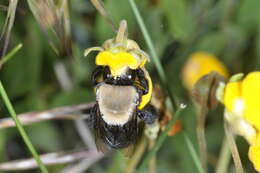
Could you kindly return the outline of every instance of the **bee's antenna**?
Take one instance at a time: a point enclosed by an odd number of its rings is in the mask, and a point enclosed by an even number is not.
[[[111,15],[108,14],[104,7],[103,3],[99,0],[91,0],[91,2],[99,12],[105,19],[112,28],[112,29],[115,33],[117,31],[114,23],[112,19]]]
[[[126,20],[122,20],[120,23],[119,27],[115,41],[117,43],[123,43],[127,37],[128,33],[127,32],[127,24]]]

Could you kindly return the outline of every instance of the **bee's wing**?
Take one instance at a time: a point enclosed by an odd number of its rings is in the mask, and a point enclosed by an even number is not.
[[[96,126],[94,130],[95,132],[95,143],[98,151],[102,152],[104,153],[109,151],[110,150],[109,146],[107,146],[102,139],[101,132],[101,123],[100,119],[101,115],[100,114],[100,110],[99,112],[96,108],[96,116],[95,114],[96,121],[95,119],[96,123]]]
[[[99,152],[103,152],[103,153],[107,152],[111,150],[107,144],[105,144],[100,135],[100,131],[101,130],[97,129],[95,131],[95,141],[96,147]]]

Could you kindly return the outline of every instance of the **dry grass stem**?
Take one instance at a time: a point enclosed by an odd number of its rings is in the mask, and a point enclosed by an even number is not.
[[[244,173],[243,168],[239,154],[237,146],[235,142],[234,133],[233,135],[232,130],[226,121],[224,121],[224,126],[226,137],[228,141],[228,142],[231,152],[234,162],[236,171],[236,173]]]
[[[44,165],[49,165],[62,164],[74,162],[82,159],[87,158],[91,159],[95,157],[100,156],[100,152],[99,154],[96,150],[85,150],[87,149],[79,151],[63,152],[59,152],[51,153],[40,155],[40,159],[41,159]],[[21,170],[26,170],[31,169],[38,168],[38,164],[36,162],[33,158],[28,158],[30,159],[25,159],[17,160],[1,163],[0,164],[0,170],[10,171]]]
[[[0,56],[1,57],[3,57],[5,54],[7,50],[10,38],[10,34],[13,26],[14,24],[15,17],[17,5],[18,4],[18,0],[10,0],[9,3],[8,11],[4,26],[3,25],[3,30],[0,37],[0,42],[3,38],[4,40],[4,44],[3,48],[2,53]]]
[[[94,105],[94,102],[89,102],[91,103],[85,103],[77,105],[71,106],[65,106],[48,110],[36,112],[31,112],[19,114],[17,115],[19,119],[23,125],[26,125],[43,121],[47,120],[60,119],[67,119],[69,120],[83,118],[87,118],[88,116],[89,115],[83,116],[81,115],[83,114],[76,113],[90,108]],[[0,119],[0,129],[5,128],[12,127],[16,126],[15,125],[14,121],[10,118],[2,118],[4,119]]]

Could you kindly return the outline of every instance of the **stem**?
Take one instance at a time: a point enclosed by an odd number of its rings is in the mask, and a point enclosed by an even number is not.
[[[134,1],[135,0],[128,0],[131,6],[138,23],[143,34],[148,47],[151,54],[151,59],[158,73],[160,79],[163,86],[166,90],[169,96],[170,100],[173,110],[175,110],[176,111],[178,106],[173,95],[169,86],[167,82],[168,81],[165,74],[166,74],[163,68],[159,58],[155,50],[155,48],[153,44],[143,20],[137,7]]]
[[[23,127],[20,122],[16,115],[15,111],[9,99],[3,86],[1,80],[0,82],[0,93],[7,108],[10,114],[15,122],[17,128],[25,143],[28,148],[41,169],[42,173],[48,173],[48,171],[41,160],[37,152],[33,146]]]
[[[224,119],[224,126],[226,137],[228,141],[229,146],[231,151],[235,166],[236,172],[237,173],[243,173],[244,171],[243,172],[243,167],[241,161],[238,150],[236,145],[234,136],[230,128],[230,127]]]
[[[198,106],[199,113],[197,115],[197,133],[198,143],[199,147],[200,155],[201,164],[205,172],[207,172],[207,147],[205,133],[205,125],[206,115],[208,111],[207,110],[206,106],[200,106],[199,108]]]
[[[227,140],[225,136],[224,138],[220,154],[218,162],[216,168],[216,172],[214,173],[226,173],[228,172],[228,168],[231,154],[230,156],[230,154],[229,145]]]
[[[191,156],[199,173],[204,173],[203,169],[201,165],[200,160],[195,150],[193,145],[192,144],[192,143],[185,132],[182,132],[184,139],[185,142],[187,146],[189,151],[191,154]]]
[[[23,125],[27,125],[48,120],[56,120],[58,119],[73,120],[82,118],[87,119],[89,115],[83,114],[83,115],[76,112],[80,112],[84,111],[85,112],[90,111],[90,108],[96,103],[94,102],[87,102],[89,103],[85,103],[76,105],[59,107],[43,111],[35,112],[30,112],[19,114],[17,116],[22,124]],[[1,119],[0,120],[0,129],[13,127],[16,125],[15,124],[12,118],[3,118]]]
[[[185,108],[179,108],[176,112],[172,119],[170,121],[167,125],[165,129],[159,137],[155,145],[145,157],[138,170],[136,171],[139,173],[145,172],[144,171],[148,163],[158,151],[162,145],[165,140],[167,136],[168,131],[170,130],[172,126],[176,121],[183,110]]]
[[[148,169],[149,171],[147,172],[152,173],[156,173],[156,155],[154,155],[150,161],[149,164]],[[154,147],[155,143],[155,140],[149,140],[149,150],[150,150]]]

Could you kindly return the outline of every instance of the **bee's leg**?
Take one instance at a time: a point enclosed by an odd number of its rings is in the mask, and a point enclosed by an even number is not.
[[[146,106],[146,107],[141,110],[138,111],[137,114],[139,118],[145,122],[145,124],[151,124],[155,123],[158,118],[158,116],[156,110],[153,106],[149,105]]]
[[[147,106],[138,113],[139,118],[142,119],[145,123],[145,128],[144,132],[147,137],[152,140],[156,139],[158,135],[160,129],[160,125],[159,125],[157,113],[154,107],[150,105],[148,106]]]
[[[99,77],[103,74],[104,68],[104,67],[98,66],[93,72],[92,71],[91,80],[94,86],[96,86],[99,82],[98,81],[98,77]]]

